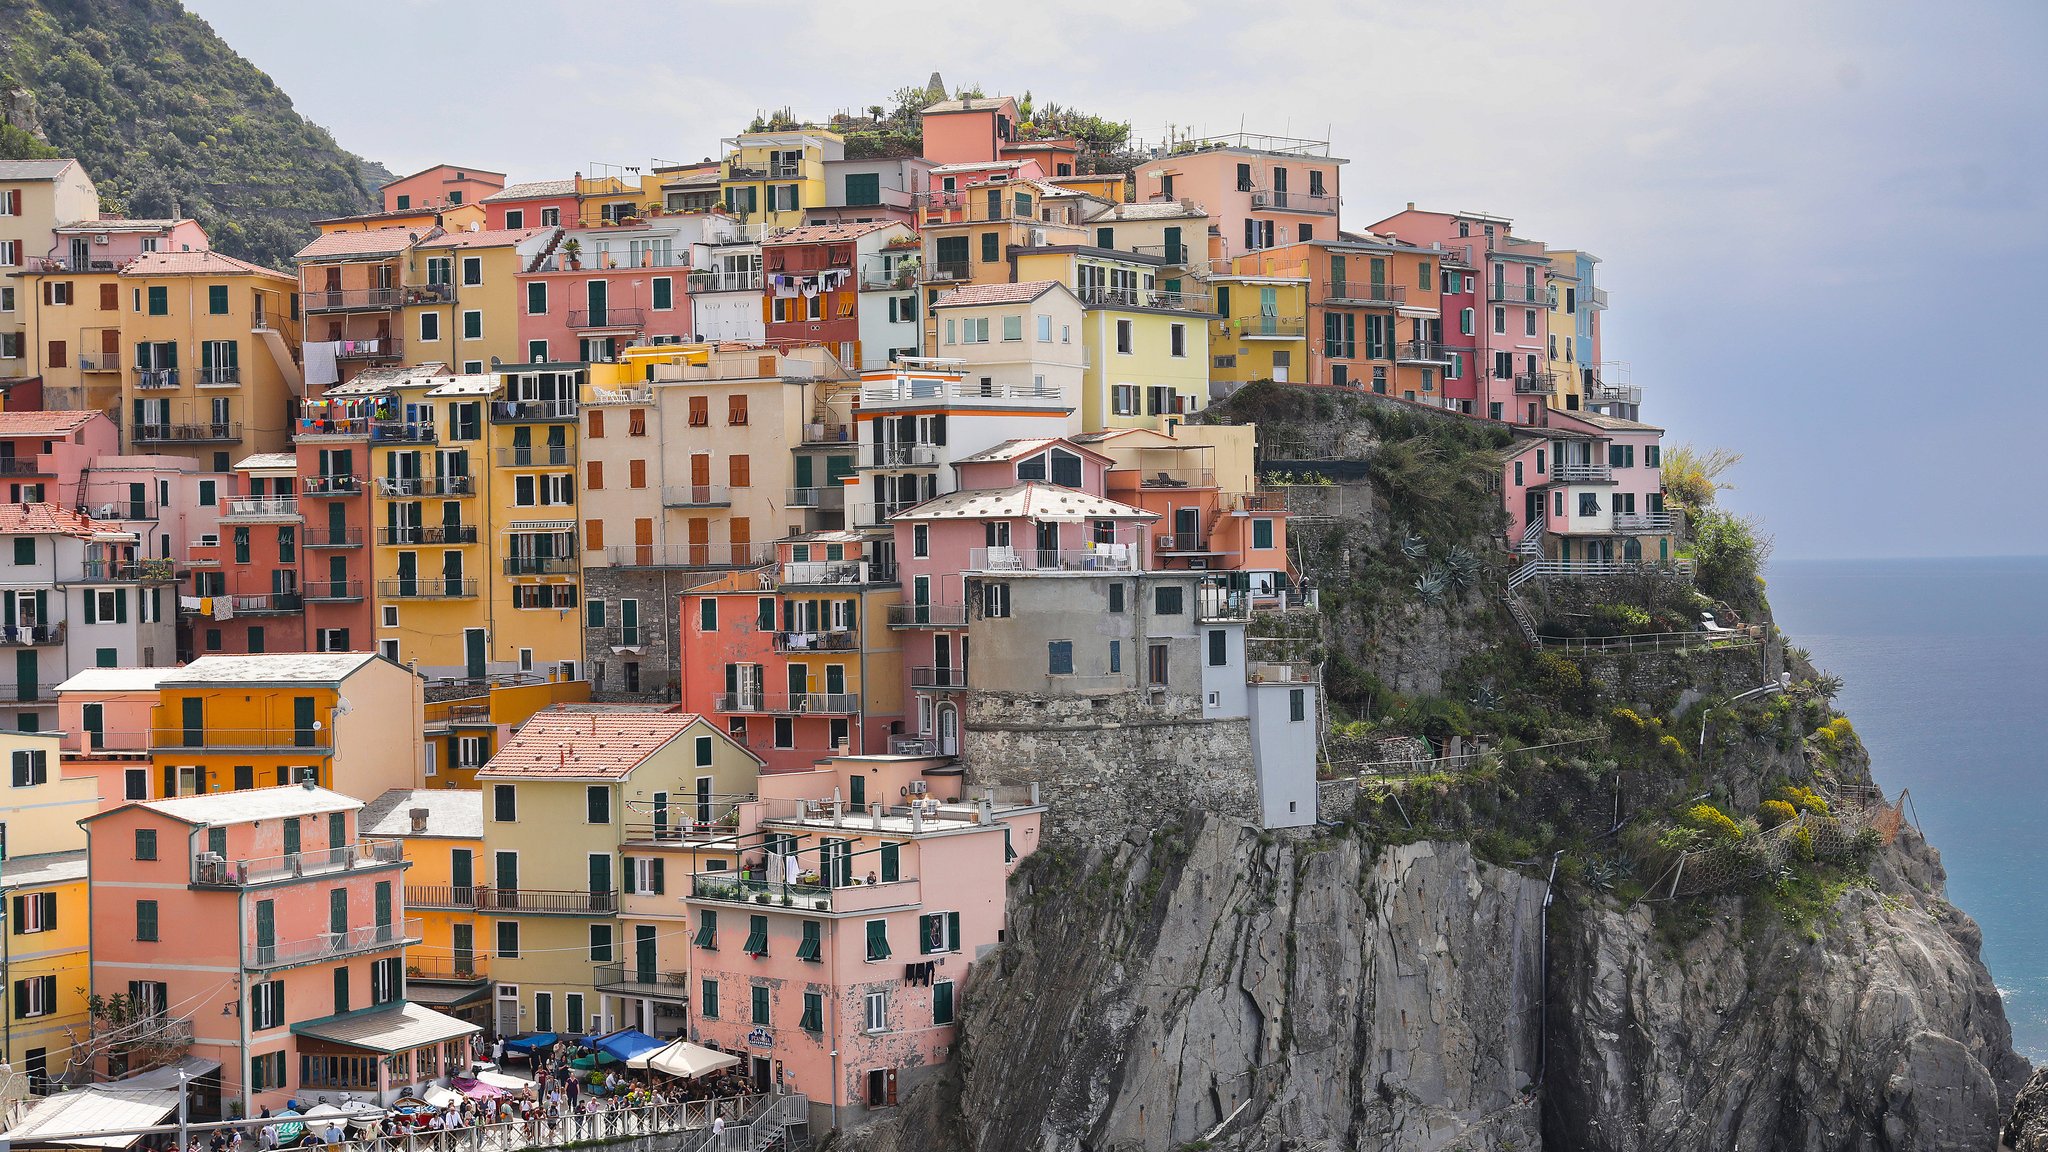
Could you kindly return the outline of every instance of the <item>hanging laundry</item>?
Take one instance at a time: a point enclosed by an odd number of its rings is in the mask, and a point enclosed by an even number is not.
[[[305,380],[308,385],[328,385],[336,383],[339,379],[337,359],[337,342],[305,342],[302,352]]]

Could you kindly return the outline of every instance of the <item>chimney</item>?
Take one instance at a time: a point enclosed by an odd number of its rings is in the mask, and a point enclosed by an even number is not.
[[[1411,201],[1406,203],[1406,210],[1410,211],[1414,211],[1416,206],[1415,202]]]
[[[427,829],[427,824],[429,813],[429,809],[422,807],[415,807],[408,810],[411,823],[411,832],[416,835],[425,833]]]

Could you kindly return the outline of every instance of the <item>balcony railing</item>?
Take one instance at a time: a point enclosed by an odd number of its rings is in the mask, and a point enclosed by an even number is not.
[[[842,560],[838,561],[800,561],[783,564],[780,576],[783,585],[856,585],[893,583],[895,579],[894,565],[864,560]]]
[[[303,939],[265,944],[252,940],[248,943],[248,969],[267,969],[348,956],[365,952],[400,948],[420,942],[422,921],[413,917],[400,923],[368,925],[341,932],[329,932]]]
[[[689,975],[687,971],[671,970],[659,970],[651,966],[610,964],[593,966],[592,985],[599,992],[619,992],[636,995],[686,999],[689,995]]]
[[[687,277],[688,290],[691,294],[734,291],[756,292],[762,289],[762,273],[758,270],[746,271],[693,271]]]
[[[850,631],[822,632],[796,632],[778,631],[773,634],[773,646],[775,651],[784,653],[835,652],[857,651],[861,647],[858,635]]]
[[[938,462],[938,448],[932,444],[877,443],[872,446],[870,457],[870,466],[887,468],[932,466]]]
[[[1161,309],[1194,313],[1209,313],[1211,309],[1208,295],[1204,293],[1191,293],[1149,289],[1120,287],[1111,285],[1083,285],[1077,294],[1084,306],[1093,307]]]
[[[0,625],[0,647],[34,647],[60,645],[66,641],[66,622],[60,621],[55,623],[24,625]]]
[[[1320,214],[1335,214],[1338,210],[1338,201],[1336,197],[1325,194],[1254,188],[1251,192],[1251,208],[1257,210]]]
[[[719,693],[715,699],[715,710],[721,712],[740,713],[850,715],[859,711],[859,695],[850,693],[809,693],[787,694],[749,693]]]
[[[477,907],[481,910],[583,915],[612,913],[617,911],[619,894],[614,891],[551,890],[479,887]]]
[[[303,536],[301,546],[310,549],[333,549],[362,547],[365,539],[363,531],[358,528],[307,527]]]
[[[1557,389],[1557,378],[1555,373],[1518,374],[1514,378],[1513,385],[1515,393],[1521,395],[1553,395]]]
[[[403,887],[406,907],[413,909],[475,909],[481,906],[482,886],[419,885],[408,884]]]
[[[171,560],[124,561],[88,560],[82,564],[81,579],[88,582],[171,582],[178,578]]]
[[[346,497],[358,495],[363,491],[362,478],[354,475],[320,475],[301,478],[301,494],[310,497]]]
[[[356,361],[398,359],[403,357],[403,344],[401,340],[389,337],[346,340],[338,342],[335,352],[337,359],[345,361]]]
[[[1616,403],[1640,405],[1642,398],[1642,388],[1632,384],[1608,383],[1595,377],[1585,399],[1590,403]]]
[[[970,266],[968,262],[936,261],[925,266],[925,278],[927,282],[955,282],[966,281],[970,275]]]
[[[1638,533],[1661,534],[1679,531],[1683,525],[1682,514],[1674,512],[1656,512],[1652,513],[1616,513],[1613,518],[1614,530],[1618,533]]]
[[[576,574],[581,566],[574,556],[513,556],[503,559],[504,573],[509,576],[530,576]]]
[[[1405,302],[1406,286],[1379,282],[1333,281],[1324,283],[1324,296],[1327,303],[1374,305],[1399,305]]]
[[[295,436],[300,438],[325,436],[364,437],[371,433],[371,421],[362,417],[346,418],[321,417],[317,419],[301,421],[295,432]]]
[[[303,599],[298,592],[282,592],[260,595],[237,595],[229,597],[237,615],[287,615],[299,613],[303,608]]]
[[[1542,285],[1514,284],[1502,282],[1494,282],[1489,285],[1488,298],[1489,302],[1537,305],[1548,305],[1548,292]]]
[[[180,370],[175,368],[153,369],[135,368],[133,388],[137,391],[166,391],[179,389],[181,381]]]
[[[1237,318],[1226,322],[1226,331],[1235,337],[1249,339],[1296,339],[1306,336],[1306,323],[1301,317],[1255,316]]]
[[[964,627],[967,622],[967,607],[963,604],[899,604],[888,606],[887,625],[893,628],[916,628],[920,627],[953,628]]]
[[[519,446],[501,447],[497,449],[497,461],[501,467],[514,468],[543,467],[573,467],[577,462],[577,453],[574,444]]]
[[[732,503],[730,489],[723,485],[702,484],[666,486],[662,490],[664,507],[675,508],[704,507],[728,507]]]
[[[358,601],[364,598],[363,582],[357,580],[310,580],[303,586],[301,594],[307,603],[342,603]]]
[[[837,886],[821,883],[786,883],[774,880],[744,878],[733,872],[698,872],[691,875],[690,899],[745,904],[761,907],[788,907],[797,912],[863,912],[920,903],[919,880],[911,878],[876,884],[851,883]],[[745,937],[734,933],[726,946],[738,951]]]
[[[208,726],[188,727],[174,725],[154,727],[150,733],[151,749],[167,752],[198,751],[208,749],[258,749],[324,755],[331,751],[332,734],[330,729],[303,729],[285,726],[246,728]]]
[[[0,477],[56,475],[56,470],[43,465],[37,456],[21,457],[8,456],[0,458]]]
[[[1396,347],[1396,360],[1405,363],[1450,363],[1451,351],[1441,343],[1423,340],[1410,340],[1401,342]]]
[[[1571,483],[1607,482],[1612,480],[1612,467],[1605,463],[1568,463],[1559,461],[1553,464],[1551,477],[1554,482]]]
[[[964,690],[967,686],[967,675],[964,669],[947,667],[917,667],[912,670],[911,683],[914,688],[941,690]]]
[[[238,385],[241,381],[239,366],[213,366],[200,368],[197,383],[201,387],[217,387]]]
[[[369,429],[373,442],[405,443],[433,443],[437,440],[436,427],[432,421],[414,420],[372,420]]]
[[[489,955],[481,952],[455,953],[444,955],[427,955],[416,948],[408,949],[406,960],[406,974],[409,979],[437,983],[486,983],[489,978]],[[408,893],[407,906],[414,906]]]
[[[1226,588],[1202,587],[1197,589],[1196,604],[1197,621],[1201,623],[1248,621],[1251,615],[1251,598],[1248,591]]]
[[[844,486],[832,485],[823,487],[792,488],[787,491],[785,506],[791,508],[814,508],[823,509],[844,507]]]
[[[566,399],[494,401],[491,406],[492,421],[499,423],[549,423],[572,422],[577,419],[579,407],[577,399]]]
[[[979,547],[970,549],[968,570],[979,572],[1133,572],[1141,570],[1139,549],[1135,545],[1111,544],[1087,550],[1039,550],[1008,547]]]
[[[204,852],[192,860],[192,885],[205,887],[240,887],[289,879],[350,871],[361,868],[403,863],[402,842],[397,839],[364,839],[334,847],[245,860],[224,858]]]
[[[378,528],[379,545],[460,545],[477,543],[479,538],[477,525],[472,524],[443,524],[388,527]]]
[[[239,496],[228,499],[221,518],[225,520],[294,520],[300,518],[300,510],[296,496]]]
[[[615,567],[659,567],[720,570],[754,568],[770,563],[774,557],[773,544],[751,544],[729,545],[696,544],[648,545],[609,546],[605,550],[607,565]]]
[[[132,429],[135,443],[158,443],[233,442],[242,440],[242,426],[240,422],[231,422],[138,424]]]
[[[376,481],[378,493],[386,497],[456,497],[474,495],[476,485],[475,478],[465,473],[448,473],[436,476],[398,477],[378,477]]]
[[[640,328],[644,321],[644,310],[636,307],[609,307],[601,309],[572,310],[568,312],[568,326],[572,329]]]
[[[302,309],[307,312],[322,312],[368,310],[388,310],[401,306],[405,301],[405,289],[398,287],[383,287],[363,289],[334,289],[309,291],[301,294]]]
[[[477,581],[473,579],[435,577],[406,580],[402,578],[378,580],[378,596],[394,599],[469,599],[477,596]]]

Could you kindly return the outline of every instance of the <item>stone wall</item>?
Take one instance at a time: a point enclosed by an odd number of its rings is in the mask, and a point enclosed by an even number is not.
[[[682,587],[693,573],[669,569],[610,566],[584,569],[584,598],[606,601],[605,627],[589,628],[587,614],[583,616],[585,674],[591,679],[593,700],[606,702],[665,703],[675,700],[679,679],[676,614]],[[638,599],[638,654],[613,652],[621,644],[619,600]],[[638,663],[639,691],[629,690],[624,667],[629,661]]]

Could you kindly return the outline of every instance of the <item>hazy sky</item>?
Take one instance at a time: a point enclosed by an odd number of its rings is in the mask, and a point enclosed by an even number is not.
[[[1181,129],[1329,136],[1349,164],[1342,181],[1344,225],[1359,228],[1405,204],[1509,215],[1523,236],[1595,252],[1614,307],[1606,316],[1605,357],[1628,362],[1645,395],[1644,415],[1679,441],[1743,452],[1730,504],[1761,517],[1783,557],[2048,553],[2048,505],[2037,464],[2048,441],[2048,370],[2021,346],[2048,310],[2048,227],[2039,215],[2048,165],[2048,4],[1825,2],[1419,4],[1356,0],[1287,4],[1048,0],[1024,7],[895,3],[355,0],[341,25],[268,0],[186,0],[348,148],[401,174],[442,160],[509,172],[512,179],[560,178],[595,165],[703,158],[760,110],[789,105],[801,119],[865,106],[931,74],[1128,119],[1143,140]]]

